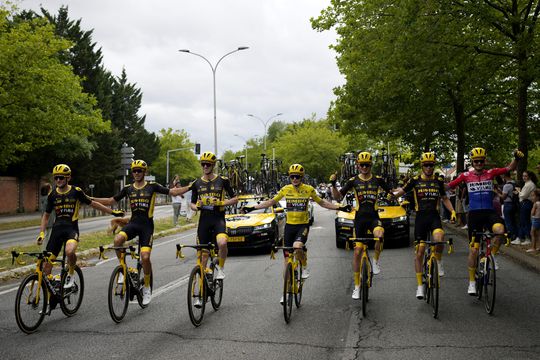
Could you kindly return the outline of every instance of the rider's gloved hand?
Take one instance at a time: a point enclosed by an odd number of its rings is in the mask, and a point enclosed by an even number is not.
[[[37,244],[40,245],[41,245],[45,237],[45,233],[42,231],[41,230],[37,238]]]
[[[392,192],[388,192],[386,196],[386,199],[390,201],[394,200],[395,198],[394,194]]]
[[[518,161],[524,158],[524,153],[521,151],[517,149],[516,149],[513,154],[515,159],[516,160]]]
[[[455,223],[457,220],[457,218],[455,210],[454,209],[451,213],[451,215],[450,219],[451,223]]]
[[[245,214],[251,212],[255,210],[255,207],[253,206],[244,206],[241,208],[241,212]]]
[[[111,215],[113,215],[115,217],[123,217],[125,214],[123,210],[112,210]]]
[[[211,205],[216,206],[224,206],[224,202],[223,200],[219,200],[216,198],[211,198]]]
[[[329,180],[332,186],[332,187],[336,187],[336,185],[337,177],[335,173],[331,175],[330,176]]]
[[[347,204],[348,205],[344,205],[338,206],[340,207],[336,210],[346,212],[351,212],[352,210],[352,209],[351,205]]]

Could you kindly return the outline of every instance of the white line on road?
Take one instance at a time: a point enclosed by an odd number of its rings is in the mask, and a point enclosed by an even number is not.
[[[18,285],[17,287],[11,288],[7,290],[0,292],[0,295],[6,294],[10,292],[12,292],[18,289]]]
[[[189,275],[186,275],[181,278],[168,283],[161,287],[152,291],[152,298],[158,297],[159,296],[165,293],[173,290],[183,285],[188,282],[189,278]],[[137,303],[137,301],[133,301],[130,303]]]

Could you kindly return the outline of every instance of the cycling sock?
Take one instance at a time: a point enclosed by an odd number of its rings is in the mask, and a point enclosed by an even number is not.
[[[441,261],[442,257],[442,253],[435,252],[434,257],[435,255],[435,258],[439,261]]]
[[[74,273],[74,270],[75,266],[70,264],[68,267],[68,272],[71,277]]]
[[[221,258],[219,258],[219,267],[222,268],[224,267],[225,259]]]
[[[375,249],[374,256],[373,258],[376,260],[374,261],[378,261],[380,256],[380,251],[376,250]]]
[[[469,276],[469,280],[470,282],[474,282],[475,280],[475,268],[473,267],[468,267]]]
[[[150,287],[150,282],[151,276],[146,274],[144,276],[144,286],[146,287]]]
[[[305,258],[300,261],[303,267],[306,268],[307,266],[307,258]]]
[[[422,285],[422,273],[416,273],[417,285],[420,286]]]
[[[358,287],[360,284],[360,272],[354,272],[354,279],[355,287]]]
[[[494,244],[492,248],[492,251],[491,251],[493,255],[497,255],[498,251],[499,251],[500,245],[498,244]]]

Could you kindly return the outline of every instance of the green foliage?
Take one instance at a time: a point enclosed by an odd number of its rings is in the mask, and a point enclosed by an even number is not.
[[[88,140],[91,135],[108,131],[111,124],[102,120],[100,112],[95,107],[95,99],[91,96],[83,93],[79,78],[73,74],[71,67],[60,62],[57,54],[67,50],[71,46],[70,42],[55,36],[53,26],[43,19],[36,19],[12,22],[7,11],[0,10],[0,120],[0,169],[6,169],[8,165],[22,162],[38,151],[54,148],[63,143],[75,144],[77,150],[89,154],[92,148]]]

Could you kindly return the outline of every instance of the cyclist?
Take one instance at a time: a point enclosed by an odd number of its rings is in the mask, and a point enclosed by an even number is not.
[[[452,205],[446,194],[444,181],[434,175],[434,169],[436,160],[434,152],[424,152],[420,158],[422,169],[422,174],[413,177],[406,183],[393,192],[394,196],[399,197],[406,193],[413,192],[416,215],[414,235],[415,233],[415,248],[416,252],[415,261],[415,267],[417,283],[416,298],[423,299],[425,295],[422,283],[422,265],[425,249],[425,242],[427,234],[431,232],[434,241],[439,242],[444,242],[444,233],[439,212],[440,199],[446,208],[451,212],[451,222],[456,222],[456,214]],[[444,269],[442,263],[442,256],[443,246],[435,246],[435,258],[437,259],[439,276],[444,276]]]
[[[289,247],[294,247],[296,254],[303,266],[302,278],[306,279],[310,276],[307,266],[307,254],[304,254],[303,247],[306,244],[309,231],[309,217],[308,206],[311,198],[322,207],[333,210],[351,211],[351,206],[341,206],[322,199],[318,196],[316,190],[311,186],[303,183],[305,172],[304,167],[299,164],[294,164],[289,167],[288,172],[291,184],[286,185],[282,187],[274,198],[262,202],[254,206],[247,206],[243,207],[243,211],[248,212],[258,209],[263,209],[275,205],[285,196],[287,209],[286,216],[286,223],[284,233],[284,246]],[[284,251],[284,263],[286,268],[289,253]],[[283,304],[283,298],[279,301]]]
[[[140,253],[144,274],[144,285],[142,289],[143,299],[143,305],[149,304],[151,300],[151,283],[152,265],[150,260],[150,256],[153,242],[153,237],[154,225],[153,218],[155,199],[157,193],[174,196],[181,195],[188,191],[188,187],[175,188],[169,189],[157,183],[145,180],[144,177],[148,169],[147,163],[143,160],[134,160],[130,165],[134,183],[124,186],[120,192],[112,197],[108,198],[97,198],[94,200],[106,205],[114,205],[122,199],[128,196],[130,209],[132,214],[128,223],[114,236],[114,246],[121,246],[126,241],[132,239],[137,236],[139,237]],[[122,274],[117,281],[120,283],[124,281]],[[117,250],[117,256],[120,260],[121,253]]]
[[[502,219],[496,213],[493,206],[493,179],[498,176],[515,169],[519,160],[525,156],[522,151],[514,150],[514,158],[510,164],[504,168],[494,168],[489,170],[485,170],[486,152],[484,148],[476,147],[471,150],[469,156],[472,161],[473,171],[467,171],[462,173],[454,180],[447,185],[453,189],[463,182],[467,185],[469,200],[468,231],[470,241],[474,232],[482,232],[485,228],[490,229],[494,234],[502,235],[505,230]],[[469,279],[468,294],[472,296],[476,295],[475,271],[476,267],[476,260],[480,245],[477,236],[473,244],[471,240],[468,260],[468,265]],[[500,246],[500,235],[494,238],[494,245],[491,251],[495,258]],[[495,269],[499,268],[496,260],[495,260]]]
[[[360,152],[356,159],[359,174],[349,179],[339,191],[336,187],[336,175],[331,175],[332,190],[334,198],[339,201],[346,195],[349,190],[354,190],[354,194],[356,201],[356,213],[354,222],[355,226],[355,236],[360,237],[370,231],[375,239],[375,251],[374,258],[372,262],[373,274],[379,274],[381,270],[379,260],[382,249],[381,241],[384,235],[384,229],[378,215],[377,204],[379,189],[380,187],[392,196],[390,187],[383,178],[373,175],[371,170],[372,166],[372,155],[368,152]],[[355,287],[352,296],[353,299],[360,299],[360,261],[363,249],[362,247],[355,247],[353,258],[353,267]]]
[[[77,259],[75,252],[77,248],[79,239],[78,214],[81,204],[85,204],[103,212],[120,217],[124,215],[123,211],[113,210],[93,200],[89,197],[78,187],[69,185],[69,181],[71,177],[71,170],[69,166],[64,164],[58,164],[53,169],[53,174],[55,186],[48,194],[46,208],[41,220],[40,231],[36,244],[41,245],[45,237],[45,230],[51,214],[54,209],[55,219],[49,239],[46,246],[46,250],[52,253],[50,260],[54,262],[65,242],[65,249],[68,265],[68,274],[64,287],[69,288],[73,286],[74,282],[73,274]],[[52,268],[51,262],[45,262],[43,270],[45,275],[50,275]]]
[[[228,251],[227,246],[228,237],[226,233],[225,212],[225,206],[234,205],[238,202],[238,200],[227,177],[218,175],[213,172],[217,159],[215,154],[211,152],[204,152],[200,157],[200,162],[202,169],[202,176],[190,184],[189,188],[192,192],[190,207],[195,211],[201,210],[197,232],[198,244],[207,244],[216,241],[218,248],[218,259],[219,263],[216,269],[216,279],[224,279],[225,277],[223,270]],[[208,254],[204,252],[202,258],[203,265],[206,265]],[[226,193],[229,198],[225,199]]]

